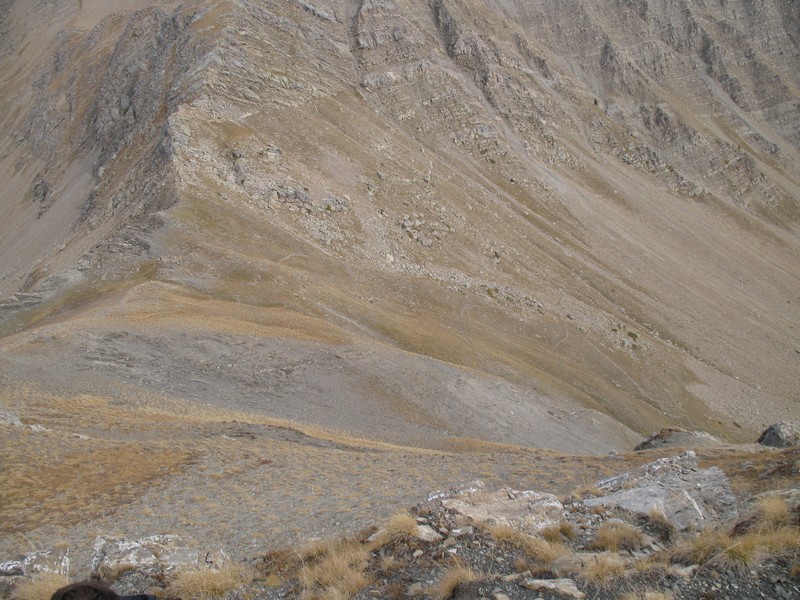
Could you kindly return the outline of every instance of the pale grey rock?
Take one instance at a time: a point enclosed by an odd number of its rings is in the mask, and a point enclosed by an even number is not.
[[[22,428],[23,424],[19,418],[12,414],[3,412],[0,412],[0,425],[4,426],[17,427]]]
[[[689,451],[676,456],[660,459],[631,471],[598,483],[598,487],[605,492],[605,496],[584,500],[585,506],[613,506],[641,514],[647,514],[653,511],[662,512],[678,531],[698,530],[730,521],[738,517],[738,504],[732,493],[728,479],[719,468],[699,470],[695,453]]]
[[[190,567],[198,567],[202,564],[209,564],[218,568],[227,561],[227,555],[221,550],[206,552],[188,546],[178,535],[154,535],[138,540],[128,540],[124,538],[98,537],[95,542],[91,564],[92,575],[104,580],[109,580],[120,573],[131,570],[165,573],[169,573],[179,568]]]
[[[575,581],[568,579],[554,579],[550,580],[536,579],[526,579],[521,585],[526,588],[534,591],[552,593],[561,598],[570,598],[580,600],[586,598],[586,595],[578,589]]]
[[[783,421],[772,425],[765,430],[758,439],[757,443],[766,446],[778,448],[785,448],[800,444],[800,423],[791,421]]]
[[[418,525],[417,532],[417,537],[421,540],[427,542],[437,542],[442,540],[443,536],[441,535],[428,525]]]
[[[481,484],[463,490],[450,497],[440,500],[443,506],[477,522],[483,522],[499,525],[507,525],[529,534],[534,534],[551,525],[558,523],[563,516],[564,507],[554,495],[529,491],[518,491],[507,488],[491,492],[485,491]]]
[[[18,582],[39,574],[58,574],[65,577],[69,575],[70,565],[69,549],[65,547],[32,552],[18,559],[0,560],[0,598],[10,597],[13,589]]]
[[[572,553],[560,557],[551,563],[550,567],[553,573],[559,578],[565,578],[577,575],[582,571],[586,564],[587,560],[587,556],[595,556],[594,554],[578,553]]]

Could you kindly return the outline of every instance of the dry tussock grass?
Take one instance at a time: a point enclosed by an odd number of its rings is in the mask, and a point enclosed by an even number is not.
[[[625,572],[625,563],[618,555],[610,553],[604,553],[596,556],[590,561],[587,564],[579,575],[579,580],[585,584],[601,590],[609,589],[618,578],[624,576]]]
[[[175,597],[188,598],[195,600],[211,600],[222,596],[230,591],[246,585],[252,582],[254,575],[251,570],[236,564],[230,563],[219,569],[189,569],[177,572],[169,586],[169,593]]]
[[[792,515],[791,511],[785,499],[778,496],[767,496],[758,500],[756,507],[756,517],[757,529],[763,531],[770,531],[791,526]]]
[[[672,562],[684,564],[694,564],[718,566],[723,569],[742,571],[753,569],[770,557],[788,557],[800,555],[800,530],[790,526],[781,526],[775,527],[773,522],[771,527],[757,528],[747,533],[736,536],[717,531],[704,531],[695,539],[686,541],[674,548],[670,555]]]
[[[626,523],[625,522],[606,522],[602,524],[596,529],[594,538],[589,546],[594,549],[608,550],[613,552],[635,550],[641,547],[643,540],[643,533],[636,528]]]
[[[54,592],[60,588],[70,584],[70,582],[64,575],[52,573],[40,573],[31,579],[22,581],[16,585],[11,595],[12,600],[50,600]]]
[[[436,600],[449,600],[461,585],[479,580],[480,576],[471,568],[464,565],[458,564],[446,570],[430,590],[430,596]]]
[[[309,598],[348,598],[370,583],[365,573],[369,556],[369,550],[363,545],[353,541],[348,541],[340,544],[331,545],[321,554],[316,555],[310,562],[302,567],[299,576],[300,582]]]

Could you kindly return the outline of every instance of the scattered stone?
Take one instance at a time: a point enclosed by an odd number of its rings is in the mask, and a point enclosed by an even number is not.
[[[408,587],[406,592],[406,596],[415,596],[420,595],[424,593],[424,587],[422,583],[417,582]]]
[[[5,426],[18,427],[20,428],[24,426],[22,422],[19,418],[12,414],[3,412],[0,412],[0,425]]]
[[[443,538],[443,536],[436,532],[433,528],[428,525],[418,525],[417,532],[417,536],[420,540],[431,543],[441,541]]]
[[[585,594],[579,590],[575,582],[570,579],[556,579],[552,580],[534,579],[529,579],[524,581],[521,585],[526,588],[535,591],[553,593],[561,597],[579,600],[586,598]]]
[[[783,421],[772,425],[767,428],[758,439],[757,443],[765,446],[779,448],[785,448],[796,445],[800,445],[800,423],[792,421]]]

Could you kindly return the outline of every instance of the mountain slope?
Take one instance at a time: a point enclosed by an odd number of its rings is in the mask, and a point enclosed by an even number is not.
[[[131,399],[151,392],[329,426],[370,437],[436,448],[451,435],[597,453],[629,446],[638,435],[674,423],[738,440],[798,411],[798,118],[798,13],[783,2],[588,2],[346,1],[100,3],[63,1],[5,4],[3,45],[4,137],[0,165],[5,178],[1,290],[11,300],[4,305],[3,374],[6,381]]]

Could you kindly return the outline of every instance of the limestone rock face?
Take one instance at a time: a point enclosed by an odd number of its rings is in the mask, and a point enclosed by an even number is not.
[[[220,566],[228,559],[223,551],[206,552],[191,547],[177,535],[154,535],[138,540],[128,540],[123,538],[99,537],[95,542],[91,566],[92,575],[102,580],[114,580],[127,571],[135,571],[139,573],[162,574],[170,573],[178,568],[196,568],[202,565]]]
[[[479,486],[461,491],[452,496],[441,500],[442,506],[479,523],[489,523],[495,525],[506,525],[529,534],[535,534],[547,527],[558,523],[563,516],[564,507],[554,495],[529,491],[519,491],[508,488],[490,492]]]
[[[785,448],[800,444],[800,422],[783,421],[772,425],[765,430],[758,439],[757,443],[767,446],[779,448]]]
[[[674,457],[661,459],[610,479],[599,482],[598,486],[607,495],[583,501],[588,506],[614,506],[645,515],[653,511],[662,512],[678,531],[697,530],[731,521],[738,517],[738,504],[725,474],[719,468],[698,469],[695,452],[689,451]]]
[[[70,572],[70,554],[67,546],[31,552],[17,559],[7,560],[0,560],[0,596],[7,597],[15,585],[25,579],[30,579],[42,574],[56,574],[68,577]]]

